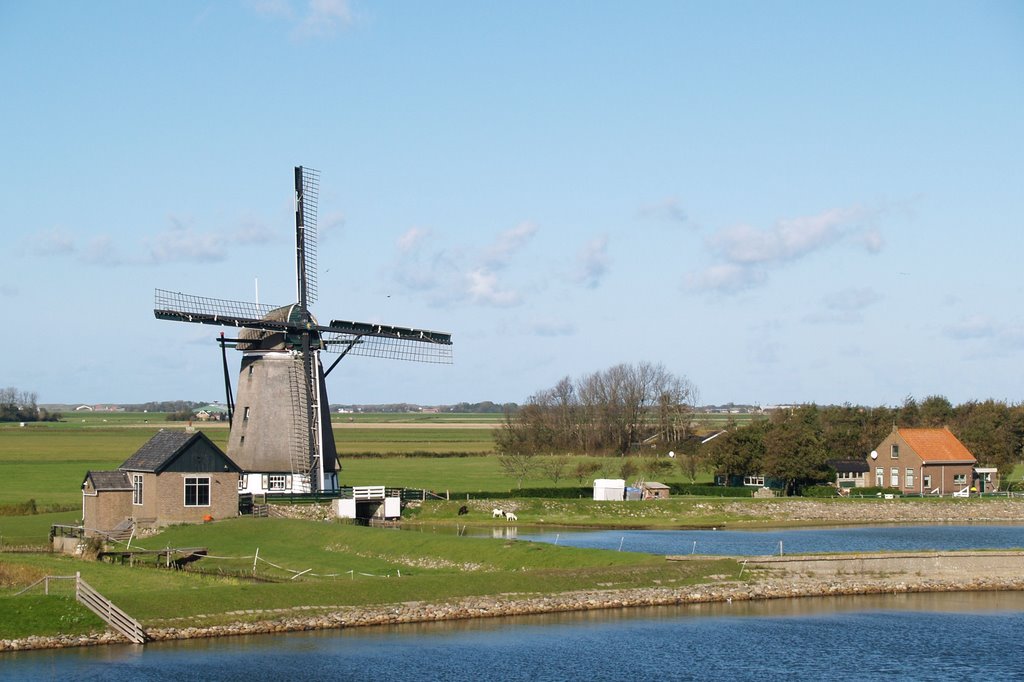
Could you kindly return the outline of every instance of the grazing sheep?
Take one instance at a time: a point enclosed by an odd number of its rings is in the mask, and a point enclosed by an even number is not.
[[[512,512],[504,512],[504,516],[507,522],[517,521],[518,520],[516,515]]]
[[[496,518],[504,516],[505,512],[502,510],[497,508],[493,508],[495,509],[492,509],[492,518]]]

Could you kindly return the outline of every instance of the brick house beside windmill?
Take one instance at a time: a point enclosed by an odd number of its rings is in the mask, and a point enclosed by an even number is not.
[[[210,517],[217,519],[238,516],[238,483],[241,470],[226,454],[203,433],[161,430],[144,444],[115,471],[88,471],[82,483],[82,501],[83,524],[86,536],[107,534],[116,529],[135,527],[157,527],[177,523],[199,523]]]

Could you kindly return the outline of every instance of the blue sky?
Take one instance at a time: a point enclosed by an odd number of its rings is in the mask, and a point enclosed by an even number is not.
[[[1,219],[0,302],[11,324],[0,366],[0,384],[37,392],[40,403],[223,399],[220,359],[212,327],[158,321],[151,315],[155,287],[235,300],[255,300],[279,305],[294,300],[292,166],[305,165],[321,170],[319,316],[450,331],[454,339],[455,365],[441,366],[347,357],[329,377],[330,400],[336,403],[522,401],[540,389],[624,362],[655,361],[696,384],[702,402],[899,404],[907,395],[1024,401],[1024,323],[1020,264],[1024,240],[1024,4],[1017,2],[409,2],[258,0],[247,2],[0,3]]]

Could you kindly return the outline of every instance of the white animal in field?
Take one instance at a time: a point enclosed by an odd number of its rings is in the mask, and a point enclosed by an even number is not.
[[[502,510],[497,508],[493,508],[495,509],[492,509],[492,518],[496,518],[504,516],[505,512]]]
[[[516,515],[512,512],[504,512],[504,516],[507,522],[517,521],[518,520]]]

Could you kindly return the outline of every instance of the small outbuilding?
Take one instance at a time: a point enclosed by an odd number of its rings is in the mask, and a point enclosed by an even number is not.
[[[657,482],[645,482],[641,484],[642,494],[642,499],[649,500],[668,499],[670,494],[670,489],[667,485]]]
[[[593,500],[611,500],[622,501],[625,497],[625,489],[626,485],[624,479],[597,479],[594,481],[593,496]]]
[[[852,488],[863,487],[867,487],[867,476],[870,470],[868,465],[865,460],[857,459],[831,459],[826,462],[836,473],[835,484],[840,491]]]
[[[102,535],[129,522],[137,527],[156,527],[179,523],[198,523],[205,520],[232,517],[238,515],[238,481],[241,470],[226,454],[203,433],[161,430],[142,446],[115,471],[88,471],[82,484],[83,500],[83,523],[86,535]]]

